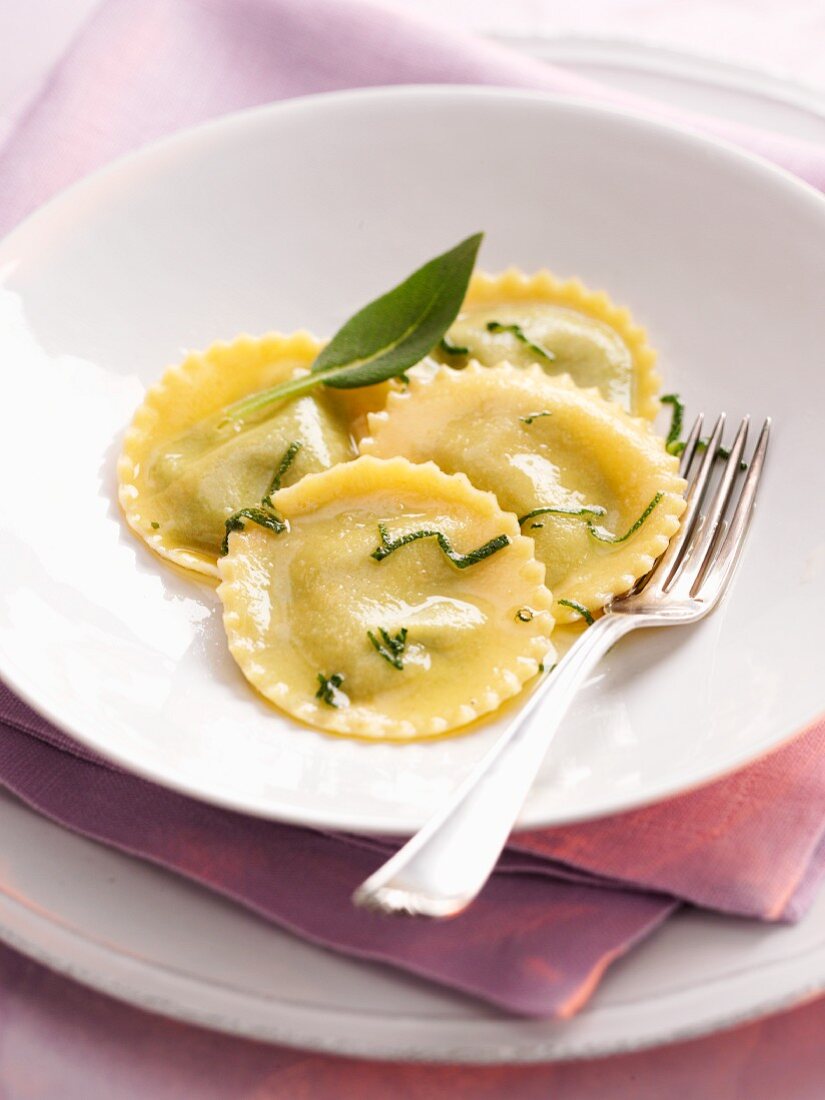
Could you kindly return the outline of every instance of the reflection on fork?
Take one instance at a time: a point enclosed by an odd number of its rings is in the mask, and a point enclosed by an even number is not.
[[[627,594],[613,600],[535,692],[490,751],[462,783],[447,805],[353,893],[354,904],[389,913],[439,917],[458,915],[480,892],[492,871],[553,738],[576,693],[601,657],[624,635],[637,628],[692,624],[713,610],[727,591],[739,560],[752,517],[768,444],[770,421],[765,421],[745,475],[742,471],[749,425],[747,417],[741,422],[729,453],[720,458],[726,416],[721,414],[706,444],[701,439],[703,417],[697,417],[682,454],[682,473],[688,480],[687,504],[679,529],[649,574]],[[720,478],[710,492],[713,468],[720,469]]]

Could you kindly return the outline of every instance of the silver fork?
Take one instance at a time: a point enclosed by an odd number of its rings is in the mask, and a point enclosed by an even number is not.
[[[727,590],[739,560],[752,515],[768,443],[770,421],[766,419],[745,477],[738,477],[748,433],[748,417],[742,421],[707,506],[703,506],[724,432],[725,414],[719,416],[701,459],[702,415],[695,422],[682,454],[682,471],[689,483],[686,509],[679,529],[650,573],[626,595],[613,600],[599,619],[591,625],[531,697],[497,742],[462,783],[446,806],[353,893],[354,904],[385,912],[441,918],[460,914],[480,892],[492,871],[553,738],[579,687],[599,660],[624,635],[637,628],[695,623],[715,608]]]

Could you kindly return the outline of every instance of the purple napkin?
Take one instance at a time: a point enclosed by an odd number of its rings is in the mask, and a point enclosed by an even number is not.
[[[376,840],[338,836],[266,822],[210,807],[140,780],[98,759],[50,726],[0,685],[0,782],[35,808],[67,827],[199,881],[313,941],[359,957],[381,960],[515,1011],[535,1015],[571,1014],[586,1000],[610,962],[657,926],[683,899],[720,910],[768,919],[796,919],[808,904],[825,865],[825,722],[744,772],[657,807],[586,825],[514,836],[484,896],[466,915],[436,925],[385,919],[350,908],[350,890],[379,863],[387,846]],[[504,50],[361,3],[320,0],[107,0],[97,11],[0,149],[0,227],[9,228],[52,193],[99,165],[155,137],[238,108],[311,92],[394,83],[478,83],[562,92],[633,107],[729,138],[782,164],[816,185],[825,187],[825,152],[805,143],[645,103]]]
[[[480,901],[462,918],[436,924],[386,918],[355,909],[349,901],[352,891],[375,867],[381,857],[370,845],[310,830],[272,823],[216,808],[179,795],[94,760],[81,746],[73,745],[0,686],[0,781],[34,808],[75,831],[178,872],[241,903],[307,939],[354,956],[388,962],[518,1012],[537,1015],[570,1014],[586,999],[608,963],[663,920],[677,903],[646,892],[606,889],[586,884],[586,876],[548,874],[542,865],[535,872],[497,872]]]

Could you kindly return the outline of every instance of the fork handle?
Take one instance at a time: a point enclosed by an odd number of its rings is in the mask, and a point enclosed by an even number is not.
[[[579,687],[600,659],[616,641],[635,627],[646,625],[641,616],[607,614],[590,626],[536,691],[484,758],[460,785],[449,802],[394,855],[355,891],[353,901],[358,905],[383,911],[435,917],[456,916],[478,895],[492,871],[555,734]]]

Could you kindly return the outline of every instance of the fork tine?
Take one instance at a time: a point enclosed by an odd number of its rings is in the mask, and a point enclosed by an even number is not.
[[[721,441],[726,419],[723,412],[717,420],[695,477],[691,481],[687,496],[687,505],[682,517],[680,528],[674,535],[654,572],[650,586],[651,591],[664,591],[682,562],[684,549],[692,535],[700,506],[708,485],[713,468],[716,451]],[[690,467],[697,449],[702,424],[700,416],[690,436],[689,441],[693,441],[692,450],[687,465],[683,465],[683,472]],[[689,450],[686,445],[685,454]]]
[[[689,472],[701,435],[704,419],[704,413],[698,413],[681,453],[680,462],[680,474],[690,482]],[[671,544],[679,539],[681,535],[681,529],[671,541],[665,553],[659,558],[650,572],[638,580],[626,595],[636,594],[646,588],[652,591],[658,588],[657,578],[666,575],[668,556],[670,552],[672,561]]]
[[[768,417],[764,422],[754,454],[735,510],[715,561],[701,573],[694,584],[692,594],[699,595],[711,608],[723,596],[733,577],[755,509],[756,498],[769,441],[771,421]]]
[[[708,506],[702,517],[701,527],[692,539],[688,549],[689,555],[676,581],[681,591],[691,590],[700,574],[711,564],[713,552],[719,531],[733,493],[733,490],[747,438],[749,419],[746,415],[741,422],[719,482]]]
[[[687,477],[700,439],[704,420],[704,413],[699,413],[695,421],[681,454],[680,472],[683,477]]]

